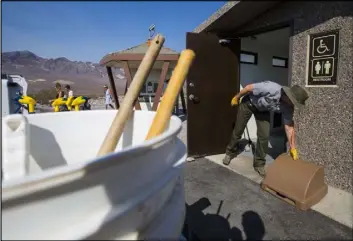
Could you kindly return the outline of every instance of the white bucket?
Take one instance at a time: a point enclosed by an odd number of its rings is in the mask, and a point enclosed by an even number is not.
[[[148,141],[144,141],[156,112],[135,111],[125,128],[115,152],[102,158],[95,157],[115,115],[116,110],[90,111],[36,114],[28,116],[29,146],[29,155],[26,175],[6,180],[2,182],[2,239],[92,239],[138,239],[155,238],[178,239],[181,233],[185,213],[184,192],[182,172],[186,156],[186,146],[176,137],[182,128],[180,118],[172,117],[167,131],[155,138]]]

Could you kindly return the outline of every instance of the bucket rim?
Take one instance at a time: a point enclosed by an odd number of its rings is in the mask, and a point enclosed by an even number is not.
[[[5,200],[16,198],[20,196],[35,192],[40,191],[72,182],[78,180],[84,176],[87,170],[98,169],[102,168],[105,169],[120,163],[123,161],[127,161],[126,156],[142,155],[154,149],[149,147],[157,145],[162,145],[177,137],[181,130],[182,126],[182,121],[176,116],[172,116],[169,118],[177,123],[176,127],[170,129],[155,137],[135,145],[127,147],[117,152],[114,152],[98,158],[92,158],[84,162],[69,165],[61,166],[31,175],[19,178],[7,180],[2,182],[2,201],[7,201]],[[156,112],[135,110],[133,111],[136,113],[148,112],[149,115],[155,115]],[[100,111],[102,110],[93,110],[86,112]],[[40,113],[44,115],[52,113]],[[23,189],[27,189],[25,193],[23,193]],[[48,182],[52,185],[47,187]],[[117,110],[107,110],[109,111],[115,111]],[[98,165],[100,164],[107,164],[105,165]],[[58,113],[54,113],[52,114],[60,114]],[[21,193],[17,192],[21,190]]]

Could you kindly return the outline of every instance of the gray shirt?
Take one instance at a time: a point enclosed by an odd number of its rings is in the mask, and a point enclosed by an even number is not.
[[[265,81],[254,84],[254,88],[251,94],[249,95],[252,105],[256,107],[260,111],[271,111],[278,112],[282,113],[284,120],[284,125],[289,125],[293,124],[293,116],[294,108],[280,101],[281,95],[282,86],[274,82],[270,81]]]

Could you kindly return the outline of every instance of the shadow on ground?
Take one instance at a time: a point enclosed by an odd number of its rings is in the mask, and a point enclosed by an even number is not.
[[[269,139],[269,145],[267,153],[271,158],[275,159],[281,154],[286,152],[286,145],[284,137],[272,136]],[[254,157],[256,145],[256,142],[252,142],[251,145],[248,140],[248,139],[243,138],[239,143],[240,152],[248,151],[252,151],[251,152]]]
[[[185,199],[187,204],[186,221],[188,229],[195,233],[197,238],[188,238],[190,240],[265,240],[352,240],[352,232],[353,230],[313,210],[301,211],[266,192],[262,190],[258,184],[230,170],[212,162],[203,157],[187,163],[184,173]]]
[[[198,201],[191,205],[186,204],[186,224],[183,231],[183,235],[189,240],[244,240],[240,229],[236,227],[231,227],[231,226],[228,220],[231,214],[229,213],[225,218],[219,214],[222,207],[223,201],[221,201],[215,214],[204,214],[203,211],[204,210],[211,205],[209,199],[204,197],[198,200]],[[264,236],[265,232],[264,224],[260,216],[255,211],[247,211],[242,214],[242,225],[245,235],[245,240],[262,240]]]

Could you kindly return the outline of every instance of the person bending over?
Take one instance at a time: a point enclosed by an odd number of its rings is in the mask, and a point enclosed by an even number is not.
[[[294,107],[301,109],[304,105],[309,96],[305,89],[297,85],[292,86],[291,88],[283,86],[271,81],[264,81],[259,83],[249,84],[231,99],[231,106],[238,106],[238,110],[236,122],[230,142],[226,149],[226,154],[223,160],[223,165],[229,165],[232,159],[236,157],[240,153],[239,142],[248,122],[252,115],[254,115],[257,126],[257,140],[254,157],[253,166],[255,170],[260,176],[264,177],[266,173],[264,168],[266,160],[265,159],[268,149],[268,143],[270,132],[270,111],[282,113],[286,134],[290,148],[290,154],[294,160],[298,159],[298,156],[295,144],[295,140],[293,116]],[[243,97],[241,103],[239,103],[241,97]]]

